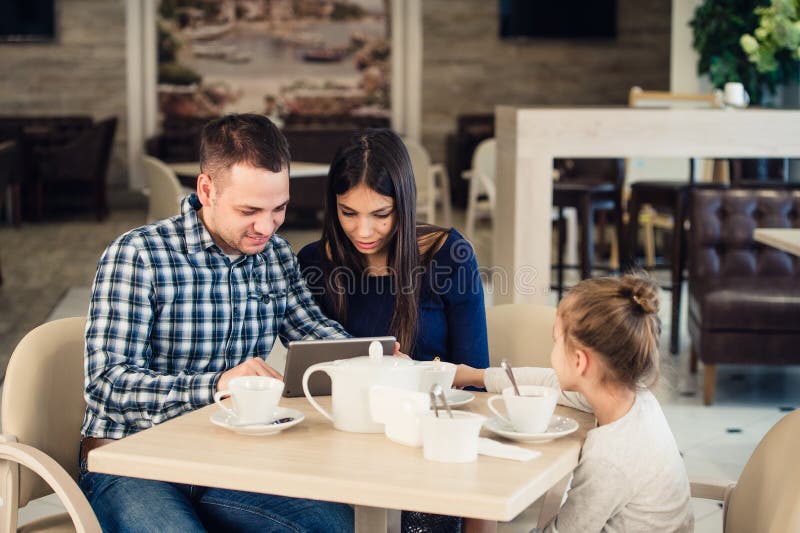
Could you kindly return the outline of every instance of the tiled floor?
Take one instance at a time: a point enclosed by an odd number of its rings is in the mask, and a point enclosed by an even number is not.
[[[800,405],[800,367],[772,367],[732,366],[719,368],[716,398],[715,404],[709,407],[703,406],[701,396],[702,370],[695,376],[688,373],[688,336],[685,323],[681,329],[681,348],[678,356],[668,355],[669,293],[664,292],[662,302],[662,319],[665,326],[662,341],[662,378],[656,390],[684,458],[689,475],[735,480],[760,439],[788,410]],[[697,532],[721,532],[721,510],[718,503],[694,499],[694,504]],[[87,288],[75,287],[66,293],[49,318],[86,314]],[[62,507],[52,496],[32,503],[21,511],[21,520],[26,521],[55,512]],[[485,227],[478,231],[474,240],[480,264],[486,265],[490,256],[491,234]],[[288,231],[283,232],[296,249],[318,237],[318,231]],[[284,350],[277,348],[270,360],[277,367],[281,369]]]

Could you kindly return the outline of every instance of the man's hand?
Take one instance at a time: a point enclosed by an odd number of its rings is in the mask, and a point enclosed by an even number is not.
[[[257,357],[248,359],[242,363],[224,372],[218,381],[217,386],[217,391],[227,390],[229,381],[234,378],[244,376],[263,376],[275,378],[283,381],[283,376],[270,366],[262,359]]]

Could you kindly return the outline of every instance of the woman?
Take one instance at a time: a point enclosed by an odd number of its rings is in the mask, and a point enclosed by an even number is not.
[[[357,337],[394,335],[400,343],[400,349],[416,360],[431,360],[437,357],[444,361],[484,368],[489,364],[483,291],[473,248],[458,232],[416,222],[416,187],[410,160],[402,140],[390,130],[367,130],[354,136],[337,153],[330,168],[322,239],[303,248],[298,256],[307,284],[325,313],[340,322],[348,332]]]

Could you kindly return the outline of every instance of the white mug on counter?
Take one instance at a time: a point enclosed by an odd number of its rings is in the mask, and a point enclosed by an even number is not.
[[[738,108],[746,108],[749,104],[750,98],[742,83],[738,82],[729,82],[724,85],[724,90],[723,101],[725,105]]]
[[[214,394],[214,400],[223,410],[235,417],[235,425],[265,424],[271,422],[274,418],[284,385],[282,381],[274,378],[262,376],[245,376],[231,379],[226,390],[219,391]],[[231,396],[233,404],[233,410],[222,403],[222,397]]]

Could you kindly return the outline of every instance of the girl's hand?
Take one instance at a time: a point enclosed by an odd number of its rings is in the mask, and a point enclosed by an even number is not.
[[[456,368],[456,372],[453,384],[454,387],[459,388],[470,386],[478,388],[484,388],[484,370],[471,367],[460,363]]]

